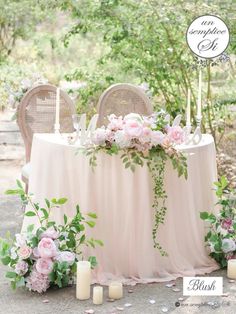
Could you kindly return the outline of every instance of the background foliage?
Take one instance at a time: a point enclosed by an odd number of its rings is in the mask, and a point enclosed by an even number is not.
[[[0,78],[1,107],[7,106],[9,94],[9,86],[16,91],[22,79],[34,72],[39,72],[55,84],[59,83],[73,94],[79,112],[87,112],[90,116],[95,112],[98,98],[102,91],[111,84],[118,82],[127,82],[144,85],[149,90],[156,109],[165,108],[174,117],[178,112],[185,114],[186,95],[187,87],[191,88],[192,94],[192,117],[195,124],[197,76],[196,64],[186,43],[185,37],[186,29],[194,17],[208,13],[218,15],[225,20],[231,31],[231,43],[227,52],[230,56],[230,62],[217,64],[213,67],[204,68],[203,85],[204,122],[203,127],[204,131],[209,130],[218,141],[223,138],[226,125],[231,123],[232,115],[229,109],[229,104],[234,104],[236,99],[234,91],[235,77],[236,25],[235,21],[236,5],[234,0],[223,1],[149,0],[82,0],[76,1],[72,0],[46,1],[24,0],[22,1],[0,1],[0,32],[7,35],[5,40],[1,40],[0,49],[1,70]],[[71,81],[70,85],[63,80]]]

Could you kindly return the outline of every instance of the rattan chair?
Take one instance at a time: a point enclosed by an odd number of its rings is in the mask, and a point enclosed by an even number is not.
[[[114,114],[118,116],[123,116],[129,113],[138,113],[147,116],[153,113],[152,103],[148,97],[140,87],[130,84],[125,83],[116,84],[111,86],[106,90],[104,91],[99,100],[98,104],[98,108],[99,118],[97,123],[99,127],[108,123],[107,116],[111,114]]]
[[[46,84],[44,85],[39,85],[29,90],[24,96],[18,106],[17,111],[17,122],[25,144],[26,164],[22,170],[22,179],[25,183],[27,188],[30,170],[30,158],[33,135],[35,133],[50,133],[54,132],[55,115],[56,107],[56,86]],[[60,132],[67,133],[73,132],[74,128],[73,127],[72,116],[75,112],[75,107],[73,102],[69,96],[62,90],[60,92]]]

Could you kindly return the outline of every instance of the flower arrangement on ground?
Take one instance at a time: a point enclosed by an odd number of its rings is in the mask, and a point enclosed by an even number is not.
[[[209,212],[200,212],[200,218],[209,223],[209,229],[210,229],[205,237],[205,241],[210,250],[210,256],[215,259],[218,264],[222,267],[227,266],[227,260],[234,258],[236,258],[236,198],[235,191],[228,189],[228,181],[223,175],[219,181],[215,183],[216,189],[216,194],[219,199],[217,205],[221,207],[219,213],[215,215]]]
[[[25,193],[20,181],[17,181],[18,188],[14,190],[8,190],[6,194],[15,194],[19,195],[24,205],[28,205],[27,208],[31,207],[31,209],[26,211],[25,216],[37,218],[39,227],[33,224],[29,225],[25,233],[17,234],[13,238],[8,234],[6,239],[0,239],[0,255],[2,263],[9,266],[12,269],[6,273],[6,277],[10,279],[12,288],[15,288],[24,286],[30,290],[40,293],[44,292],[51,286],[57,286],[61,288],[73,283],[76,270],[76,261],[83,259],[82,250],[83,245],[88,246],[103,245],[102,241],[91,238],[86,238],[86,226],[95,227],[95,220],[97,217],[95,213],[90,213],[86,214],[87,218],[83,216],[78,205],[76,207],[76,215],[70,220],[64,214],[64,225],[58,225],[53,221],[50,220],[50,214],[53,208],[66,204],[67,198],[53,199],[50,201],[45,198],[45,208],[41,208],[38,203],[34,203],[31,196]],[[92,267],[96,266],[96,258],[92,255],[89,259]]]
[[[164,112],[159,112],[147,117],[134,113],[129,114],[123,117],[118,117],[113,114],[108,117],[109,122],[106,127],[97,128],[92,134],[90,142],[88,142],[84,151],[87,156],[90,156],[90,166],[96,167],[96,155],[100,150],[110,155],[119,154],[126,168],[129,168],[135,172],[135,165],[142,166],[146,163],[151,173],[154,183],[154,198],[153,207],[155,211],[155,220],[152,234],[155,248],[159,249],[161,255],[167,255],[160,244],[157,240],[157,230],[160,223],[164,223],[165,214],[167,209],[165,203],[167,196],[164,189],[164,176],[165,164],[168,159],[171,160],[173,166],[178,172],[179,176],[183,175],[187,178],[187,169],[186,158],[181,152],[176,149],[176,145],[180,144],[184,142],[184,131],[179,125],[173,126],[169,125]]]

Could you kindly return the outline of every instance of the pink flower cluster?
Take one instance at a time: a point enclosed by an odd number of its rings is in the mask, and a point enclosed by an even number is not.
[[[27,242],[23,235],[17,234],[16,237],[16,257],[18,256],[18,260],[15,266],[15,272],[19,275],[23,276],[26,275],[26,285],[30,290],[39,292],[40,293],[45,292],[48,288],[50,284],[49,275],[52,271],[55,262],[66,262],[71,266],[75,261],[75,254],[71,252],[67,251],[60,251],[57,246],[55,242],[60,235],[52,226],[45,231],[41,234],[40,238],[41,238],[37,246],[32,249],[31,247],[27,245]],[[32,270],[30,268],[31,262],[29,263],[27,262],[30,260],[34,262]]]
[[[113,114],[108,117],[110,123],[105,127],[97,128],[94,132],[92,136],[92,143],[96,145],[103,146],[110,145],[114,143],[121,149],[126,148],[135,148],[139,151],[146,151],[150,149],[154,146],[160,145],[164,147],[183,143],[184,139],[184,133],[183,129],[179,126],[169,126],[167,125],[161,130],[158,129],[158,120],[155,115],[148,117],[144,117],[138,114],[132,113],[127,115],[123,119],[122,116],[118,117]]]

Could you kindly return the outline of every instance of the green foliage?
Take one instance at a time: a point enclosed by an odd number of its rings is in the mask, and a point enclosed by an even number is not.
[[[36,25],[46,17],[49,12],[49,6],[48,6],[51,1],[24,0],[19,1],[15,0],[0,0],[0,5],[0,62],[4,60],[8,56],[11,54],[18,38],[26,39],[30,37],[35,29]]]
[[[236,253],[236,249],[230,247],[228,242],[224,240],[231,240],[231,245],[235,242],[236,230],[236,210],[235,191],[229,190],[228,186],[228,182],[223,175],[218,182],[213,183],[216,187],[215,191],[218,198],[217,204],[220,208],[219,214],[216,215],[210,212],[200,212],[200,218],[206,222],[209,226],[209,230],[205,237],[205,242],[210,248],[210,256],[214,258],[218,264],[222,267],[227,267],[227,259],[234,257]]]
[[[57,261],[53,260],[53,270],[49,275],[50,285],[56,285],[60,288],[66,286],[73,281],[76,270],[76,262],[81,259],[83,259],[83,246],[90,246],[94,248],[98,245],[103,247],[103,242],[100,240],[86,237],[86,226],[93,228],[95,227],[97,217],[96,213],[90,212],[86,214],[81,213],[79,205],[76,206],[76,215],[70,220],[64,213],[64,224],[58,226],[55,221],[51,221],[51,212],[53,208],[58,208],[67,203],[67,198],[52,198],[51,200],[45,199],[45,207],[41,207],[38,203],[33,202],[32,195],[25,193],[22,183],[17,179],[17,189],[7,190],[5,194],[12,195],[18,195],[24,204],[29,206],[30,210],[26,211],[25,215],[29,217],[37,217],[39,227],[32,224],[28,225],[27,229],[27,233],[23,235],[19,235],[24,241],[29,250],[36,248],[41,240],[41,236],[45,231],[54,233],[58,242],[57,247],[59,253],[65,252],[71,259],[71,263],[61,260]],[[30,274],[33,269],[35,261],[31,256],[24,259],[24,262],[27,263],[27,269],[24,275],[19,275],[15,270],[16,264],[20,261],[20,257],[18,255],[18,245],[16,245],[17,235],[13,241],[8,233],[5,240],[0,238],[0,258],[2,263],[9,266],[12,270],[12,271],[6,273],[6,277],[10,279],[12,288],[15,289],[18,287],[25,286],[25,278]],[[91,260],[91,267],[94,268],[97,264],[96,257],[92,256],[88,259]]]
[[[88,85],[80,91],[79,110],[84,109],[90,103],[96,104],[97,97],[108,86],[119,81],[139,83],[148,83],[157,111],[163,106],[174,117],[179,113],[185,113],[187,87],[192,90],[192,119],[194,124],[196,112],[196,90],[197,73],[193,68],[194,60],[186,43],[185,33],[189,24],[196,16],[208,13],[219,15],[225,19],[230,28],[232,38],[236,35],[235,26],[230,15],[234,8],[231,2],[224,5],[219,1],[208,3],[200,0],[191,2],[168,0],[159,0],[139,1],[133,0],[119,1],[115,0],[105,1],[97,1],[89,0],[77,2],[71,1],[62,1],[61,8],[67,12],[70,12],[75,21],[74,25],[64,38],[64,43],[68,47],[70,42],[79,34],[84,37],[93,34],[103,41],[107,48],[98,60],[96,70],[91,73],[88,69],[75,69],[70,75],[65,76],[69,80],[75,79],[85,81]],[[204,80],[207,84],[207,93],[203,97],[204,113],[203,130],[209,129],[215,138],[218,133],[223,134],[228,114],[226,106],[212,96],[208,83],[214,79],[214,72],[208,69],[204,71]],[[230,49],[232,53],[236,52],[234,44]]]
[[[95,146],[87,147],[83,151],[85,155],[90,157],[89,163],[93,170],[96,166],[96,154],[99,152],[103,152],[110,155],[116,155],[121,152],[120,156],[125,168],[129,169],[134,173],[136,165],[143,167],[146,163],[153,178],[154,185],[153,189],[154,195],[154,199],[152,207],[154,210],[154,226],[152,232],[154,247],[158,249],[162,256],[168,256],[157,240],[157,234],[159,226],[164,223],[164,220],[167,209],[165,203],[167,196],[164,187],[164,179],[165,165],[168,158],[171,161],[174,169],[177,171],[178,175],[187,178],[187,166],[186,157],[182,154],[173,149],[167,154],[160,146],[152,147],[149,151],[144,153],[133,148],[120,149],[117,145],[113,144],[110,146]],[[99,244],[99,242],[90,240],[89,244],[93,247],[95,243]],[[86,223],[93,227],[90,222]]]

